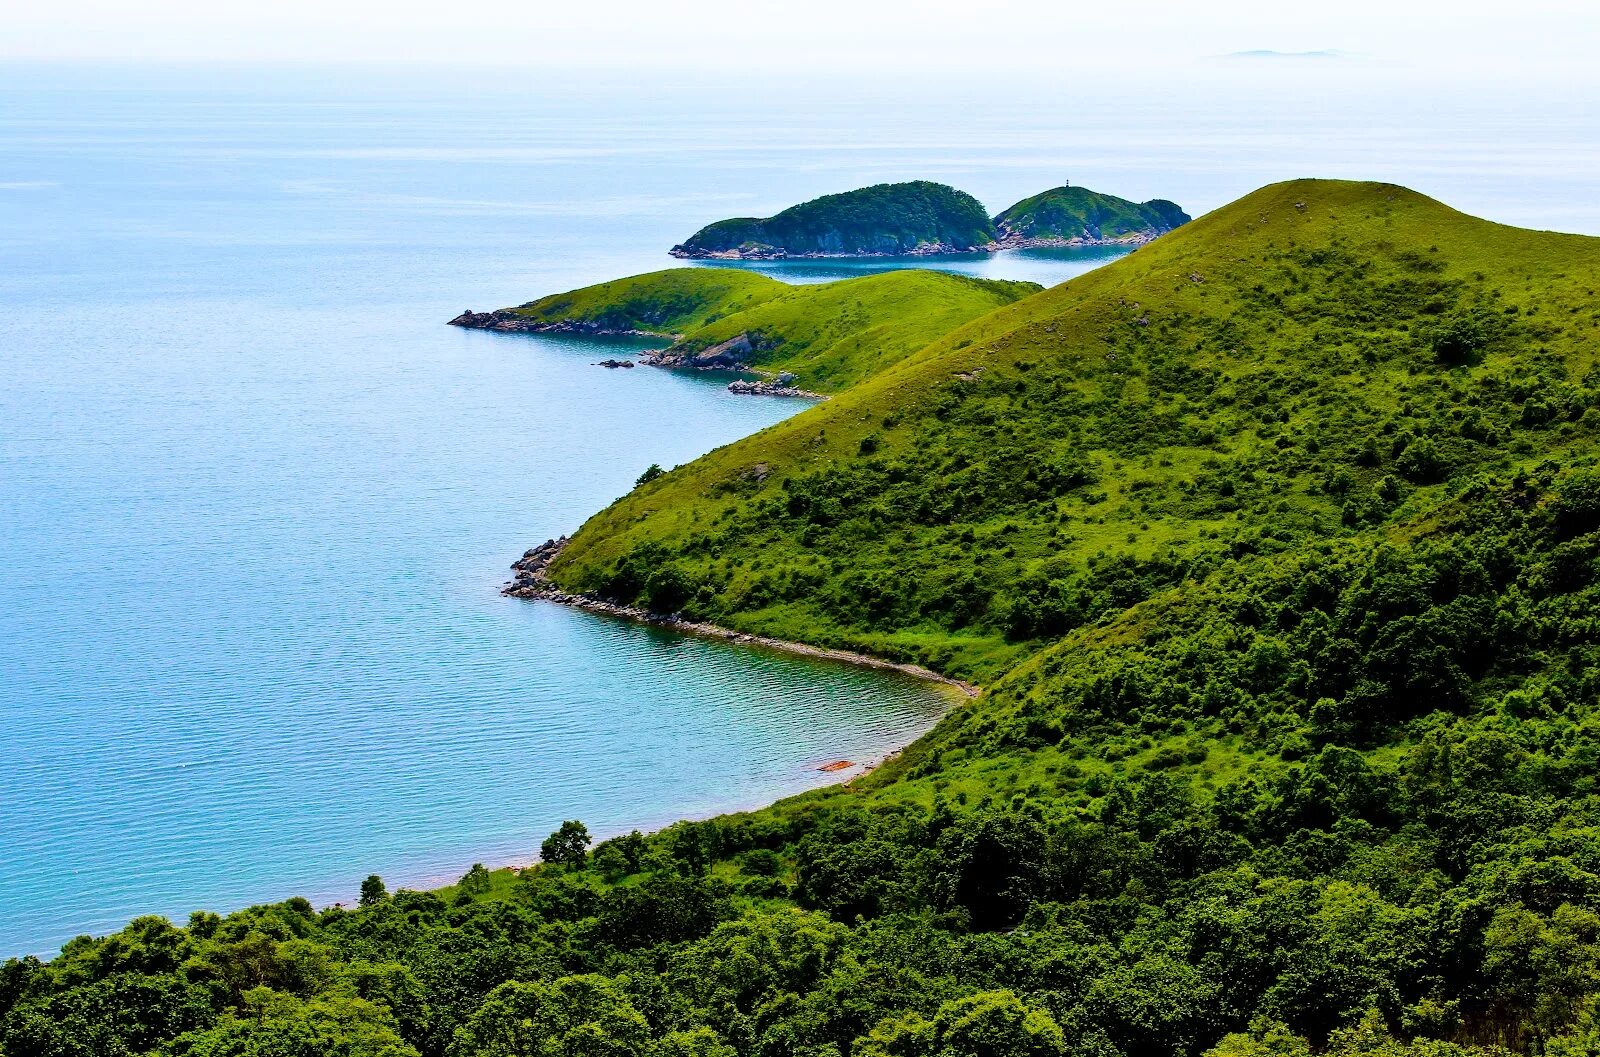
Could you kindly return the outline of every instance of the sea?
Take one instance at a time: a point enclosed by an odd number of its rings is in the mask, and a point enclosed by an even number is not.
[[[1503,223],[1600,234],[1600,120],[1570,85],[1429,77],[1402,64],[1241,59],[1078,75],[1063,61],[1023,81],[975,70],[806,81],[591,77],[512,70],[22,64],[0,66],[0,955],[49,954],[74,935],[112,931],[136,915],[231,909],[300,894],[320,904],[349,900],[369,872],[395,887],[446,884],[471,866],[530,862],[542,837],[568,818],[602,836],[754,806],[837,779],[817,768],[840,758],[865,765],[926,732],[953,704],[947,691],[904,676],[676,634],[497,593],[523,549],[577,528],[652,464],[672,467],[806,410],[807,401],[730,395],[720,377],[594,365],[638,345],[458,330],[447,319],[614,277],[676,265],[666,249],[714,218],[767,215],[795,201],[885,180],[938,179],[972,192],[993,209],[1068,180],[1133,199],[1172,198],[1196,216],[1272,180],[1311,175],[1394,180]],[[793,261],[751,265],[790,282],[819,282],[891,267],[933,267],[1052,285],[1116,258],[1119,250],[1087,249],[912,260]]]

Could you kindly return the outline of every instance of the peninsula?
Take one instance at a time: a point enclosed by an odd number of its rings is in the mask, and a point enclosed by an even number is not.
[[[885,368],[963,324],[1043,289],[1035,283],[979,279],[951,273],[916,269],[897,270],[827,283],[791,285],[756,273],[724,268],[685,267],[644,274],[545,297],[521,306],[484,313],[467,312],[450,321],[453,326],[511,332],[660,337],[671,344],[641,357],[640,362],[660,367],[746,372],[769,377],[765,382],[730,382],[733,391],[782,395],[816,395],[836,392]]]

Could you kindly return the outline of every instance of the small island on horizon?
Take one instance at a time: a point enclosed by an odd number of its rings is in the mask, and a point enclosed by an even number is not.
[[[991,218],[975,197],[948,185],[923,180],[900,183],[885,183],[810,200],[766,218],[733,218],[706,225],[669,252],[682,259],[766,260],[792,258],[887,256],[930,256],[1047,247],[1137,245],[1149,241],[1191,220],[1176,203],[1160,199],[1141,203],[1066,184],[1027,198]]]

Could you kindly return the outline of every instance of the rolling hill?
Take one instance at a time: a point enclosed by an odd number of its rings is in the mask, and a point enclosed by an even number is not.
[[[591,843],[578,822],[563,824],[520,875],[477,867],[438,893],[391,892],[369,877],[359,908],[316,910],[303,899],[175,925],[143,917],[112,937],[76,939],[51,963],[17,959],[0,969],[0,1045],[7,1057],[65,1054],[507,1057],[577,1053],[621,1057],[1478,1057],[1600,1053],[1600,313],[1600,239],[1504,228],[1392,185],[1300,180],[1261,189],[1097,271],[977,316],[798,416],[644,484],[586,523],[548,571],[564,587],[766,634],[867,649],[982,679],[987,688],[900,756],[860,779],[754,811]]]

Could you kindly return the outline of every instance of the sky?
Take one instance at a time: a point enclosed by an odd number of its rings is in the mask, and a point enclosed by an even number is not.
[[[1600,5],[1593,0],[1451,0],[1341,0],[1330,5],[1248,0],[1145,0],[1132,4],[1085,3],[1080,0],[606,0],[591,2],[535,0],[168,0],[42,0],[0,4],[0,57],[12,59],[102,59],[163,61],[442,64],[584,70],[687,71],[741,78],[801,72],[936,71],[1005,75],[1024,65],[1203,60],[1242,51],[1337,51],[1332,61],[1415,65],[1419,68],[1557,76],[1590,63],[1600,41]]]

